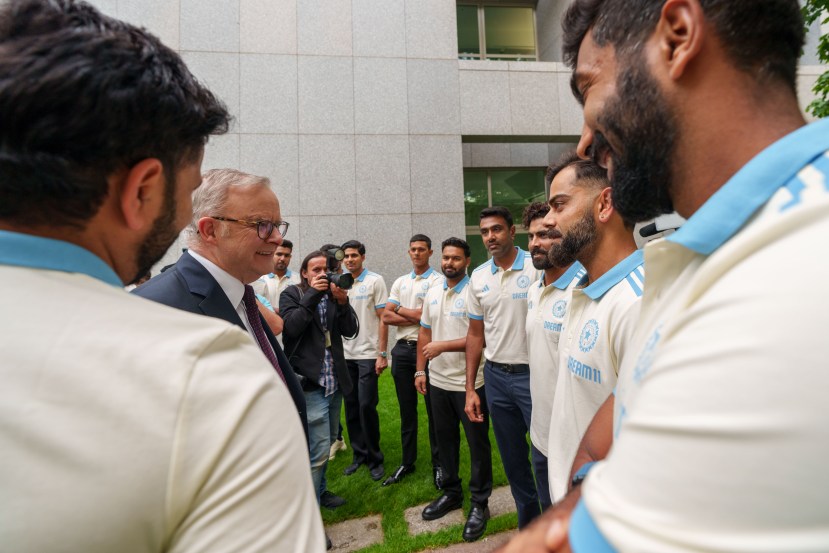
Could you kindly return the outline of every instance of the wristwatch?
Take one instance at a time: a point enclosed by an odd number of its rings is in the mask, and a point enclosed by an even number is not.
[[[388,356],[386,351],[381,351],[379,355],[384,358],[387,358]]]
[[[395,306],[393,310],[394,313],[398,313],[402,306],[399,304]]]

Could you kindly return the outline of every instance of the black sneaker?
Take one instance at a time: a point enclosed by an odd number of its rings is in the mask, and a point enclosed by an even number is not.
[[[346,500],[341,497],[336,495],[328,490],[326,490],[321,494],[320,501],[320,506],[333,510],[345,504]]]

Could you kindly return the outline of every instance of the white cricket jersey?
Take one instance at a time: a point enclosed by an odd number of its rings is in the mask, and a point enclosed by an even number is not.
[[[587,276],[573,289],[569,309],[566,315],[558,354],[559,372],[554,394],[548,442],[548,472],[552,501],[561,501],[567,490],[572,466],[579,444],[595,414],[614,389],[621,361],[629,345],[637,324],[644,281],[643,250],[637,250],[587,286]]]
[[[529,363],[532,368],[530,375],[530,389],[532,400],[532,409],[530,431],[532,444],[546,456],[553,399],[558,373],[558,343],[570,296],[570,288],[579,282],[586,273],[580,263],[574,262],[557,280],[546,286],[543,277],[531,285],[528,292],[526,327]]]
[[[378,345],[380,320],[377,314],[377,309],[383,309],[388,295],[386,284],[382,276],[376,273],[364,269],[356,279],[353,286],[348,292],[349,301],[357,316],[359,323],[359,334],[352,340],[343,340],[344,354],[347,360],[360,360],[375,359],[379,354]]]
[[[491,259],[474,270],[470,279],[470,291],[468,315],[470,319],[483,320],[486,346],[483,354],[487,360],[509,364],[529,364],[526,333],[521,331],[526,326],[528,288],[541,277],[541,272],[533,267],[530,253],[516,246],[517,255],[512,266],[506,270],[499,267]]]
[[[418,309],[422,307],[426,293],[432,284],[443,279],[442,275],[430,267],[427,271],[420,275],[416,275],[413,271],[398,278],[394,282],[389,295],[388,302],[405,308]],[[419,324],[397,326],[397,340],[417,340],[419,329]]]
[[[299,273],[295,273],[288,269],[284,276],[280,277],[274,273],[270,273],[261,277],[251,285],[256,293],[265,297],[277,311],[279,307],[279,298],[281,294],[288,286],[301,283]]]
[[[126,293],[112,269],[90,252],[66,242],[0,231],[0,353],[0,550],[21,553],[54,551],[142,553],[263,553],[277,551],[324,552],[325,537],[311,477],[308,450],[300,419],[287,388],[247,332],[218,318],[188,313]]]
[[[829,325],[829,258],[826,254],[829,234],[829,119],[799,129],[764,150],[731,178],[675,234],[645,246],[648,278],[632,354],[625,357],[615,399],[614,445],[607,460],[596,464],[583,485],[583,498],[570,523],[570,539],[575,551],[653,551],[808,552],[829,550],[829,401],[825,398],[829,385],[827,329]]]
[[[456,286],[449,288],[445,278],[442,283],[437,283],[430,288],[425,299],[422,310],[421,326],[431,329],[432,341],[448,341],[466,337],[469,321],[467,313],[469,286],[469,277],[465,276]],[[464,352],[444,352],[429,362],[429,378],[431,384],[446,391],[465,392],[465,369],[466,357]],[[474,387],[477,389],[484,385],[483,371],[479,370]]]

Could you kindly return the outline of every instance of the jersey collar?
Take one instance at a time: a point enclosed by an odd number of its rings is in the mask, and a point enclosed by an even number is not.
[[[829,120],[822,120],[801,128],[777,141],[755,157],[741,169],[715,193],[674,233],[665,239],[704,255],[709,255],[735,234],[761,206],[765,204],[775,192],[790,180],[806,165],[829,148]]]
[[[114,286],[120,287],[124,284],[111,267],[100,258],[88,250],[77,245],[68,242],[26,234],[8,231],[0,231],[0,264],[66,272],[85,274]]]
[[[643,254],[643,250],[636,250],[604,274],[598,279],[583,289],[584,294],[594,301],[598,300],[614,286],[620,282],[637,267],[643,264],[644,260]]]
[[[365,278],[368,273],[368,271],[365,267],[360,274],[355,280],[355,281],[360,282],[364,281]]]
[[[549,285],[560,290],[565,290],[576,277],[579,272],[584,272],[583,266],[576,260],[558,279]],[[539,280],[539,288],[545,288],[543,273],[542,276]]]
[[[414,271],[414,270],[410,273],[410,277],[411,279],[415,279],[419,276],[421,277],[419,278],[428,278],[433,274],[434,270],[434,269],[430,267],[427,271],[420,275],[417,275]]]
[[[470,278],[467,274],[451,289],[457,294],[461,293],[468,283]],[[446,291],[448,288],[448,281],[444,279],[443,287]]]
[[[517,271],[523,270],[527,252],[516,246],[515,248],[516,252],[516,256],[513,264],[510,270]],[[494,275],[497,271],[499,267],[496,264],[492,258],[490,259],[491,267],[491,273]]]

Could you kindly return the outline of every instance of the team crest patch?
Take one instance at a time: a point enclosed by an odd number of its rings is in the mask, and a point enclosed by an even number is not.
[[[527,275],[522,275],[522,276],[518,278],[517,283],[518,287],[522,289],[524,289],[528,287],[530,283],[530,279]]]
[[[455,301],[454,306],[456,309],[460,309],[463,308],[464,304],[464,302],[463,298],[459,298]]]
[[[365,285],[361,285],[359,289],[360,294],[361,293],[365,293],[367,290],[367,286]]]
[[[429,284],[428,282],[424,282],[421,287],[422,287],[422,290],[428,290],[429,286]]]
[[[584,326],[580,335],[579,342],[579,348],[582,352],[586,353],[592,350],[597,341],[599,333],[599,325],[595,319],[591,319]]]
[[[552,312],[555,317],[560,318],[564,316],[566,312],[567,302],[564,300],[559,300],[554,304],[552,308]]]
[[[655,349],[661,338],[662,323],[654,331],[648,340],[638,358],[636,366],[634,370],[633,381],[639,383],[650,370],[653,364],[655,353]]]

